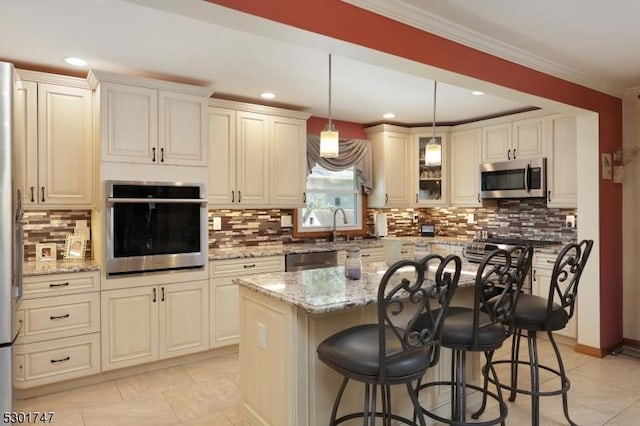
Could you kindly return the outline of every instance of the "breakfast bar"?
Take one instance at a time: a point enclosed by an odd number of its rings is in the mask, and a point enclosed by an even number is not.
[[[292,272],[284,272],[244,276],[233,280],[240,288],[240,329],[241,397],[245,425],[328,425],[331,409],[342,378],[318,360],[316,353],[317,345],[329,335],[353,325],[376,322],[376,299],[379,282],[387,268],[383,262],[364,264],[361,280],[345,279],[343,266]],[[477,264],[463,262],[463,270],[452,305],[469,305]],[[346,389],[339,412],[351,412],[361,410],[362,398],[362,387],[350,384]],[[447,406],[450,396],[447,390],[435,391],[421,393],[421,405],[435,409]],[[450,375],[449,353],[442,351],[439,364],[427,371],[425,381],[443,380]],[[410,409],[406,394],[398,388],[398,398],[392,399],[394,410]],[[470,378],[477,378],[479,369],[479,357],[475,356],[468,364]]]

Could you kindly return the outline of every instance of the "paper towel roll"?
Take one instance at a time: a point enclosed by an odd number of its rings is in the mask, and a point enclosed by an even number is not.
[[[375,235],[378,237],[386,237],[388,234],[387,222],[387,218],[385,213],[380,213],[375,216]]]

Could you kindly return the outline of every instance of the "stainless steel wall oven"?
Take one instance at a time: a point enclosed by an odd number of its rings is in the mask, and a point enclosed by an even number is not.
[[[207,212],[207,202],[203,184],[194,184],[108,181],[106,185],[106,239],[107,275],[111,277],[124,274],[183,269],[204,267],[208,257]]]

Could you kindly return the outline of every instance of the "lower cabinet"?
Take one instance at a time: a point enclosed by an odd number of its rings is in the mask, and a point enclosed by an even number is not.
[[[191,282],[187,282],[119,290],[102,291],[101,309],[102,323],[102,367],[103,371],[130,366],[205,350],[209,349],[209,287],[206,280]]]
[[[284,271],[284,256],[265,256],[267,257],[215,260],[210,262],[210,345],[212,349],[239,343],[239,287],[231,281],[235,277],[254,274]]]
[[[554,264],[556,259],[556,255],[548,254],[541,254],[535,253],[533,260],[533,278],[532,291],[534,295],[540,296],[546,298],[548,297],[553,269]],[[577,317],[578,313],[576,310],[572,318],[564,329],[554,332],[557,334],[573,338],[577,338]],[[564,290],[564,286],[561,285],[561,290]]]

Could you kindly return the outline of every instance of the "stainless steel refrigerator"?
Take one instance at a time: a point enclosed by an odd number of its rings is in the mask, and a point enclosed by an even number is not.
[[[12,348],[21,325],[16,319],[16,312],[22,293],[23,237],[21,199],[21,195],[14,185],[14,114],[13,103],[17,88],[16,74],[12,64],[0,61],[0,414],[12,410],[12,361],[13,357]]]

